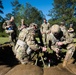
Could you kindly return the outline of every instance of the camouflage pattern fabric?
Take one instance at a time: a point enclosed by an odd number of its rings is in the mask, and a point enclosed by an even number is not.
[[[73,28],[69,28],[68,31],[68,32],[71,38],[72,36],[72,38],[75,37],[74,29]]]
[[[44,45],[46,46],[47,42],[47,32],[50,28],[50,24],[48,23],[44,23],[42,24],[40,29],[42,34],[43,40]]]
[[[23,64],[25,64],[29,62],[28,58],[32,50],[34,50],[35,51],[40,49],[40,46],[39,45],[35,43],[35,32],[33,27],[30,27],[26,28],[22,29],[22,30],[19,35],[18,38],[18,40],[15,47],[15,51],[14,51],[16,55],[16,58]]]
[[[73,43],[73,39],[67,34],[68,35],[64,35],[64,34],[60,27],[58,26],[60,25],[53,25],[51,28],[51,32],[49,36],[50,36],[49,40],[51,43],[50,48],[56,52],[56,53],[60,53],[59,52],[62,48],[66,48],[67,50],[66,55],[64,59],[64,61],[68,61],[71,57],[72,58],[73,55],[75,50],[75,47]],[[57,43],[62,43],[62,45],[57,45]],[[57,33],[56,35],[54,34]],[[65,63],[64,65],[66,65]],[[70,55],[70,56],[69,57],[69,55]]]
[[[17,32],[17,27],[15,23],[14,22],[14,21],[7,20],[7,22],[6,20],[3,24],[3,28],[5,29],[5,32],[9,34],[9,37],[12,37],[8,39],[11,41],[15,41],[16,42],[17,33],[16,30]]]

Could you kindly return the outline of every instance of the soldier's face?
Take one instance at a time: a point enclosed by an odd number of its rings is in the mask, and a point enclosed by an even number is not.
[[[46,23],[46,20],[44,20],[44,23]]]
[[[59,33],[54,33],[54,36],[57,37],[59,36]]]
[[[11,17],[11,20],[14,21],[14,17]]]

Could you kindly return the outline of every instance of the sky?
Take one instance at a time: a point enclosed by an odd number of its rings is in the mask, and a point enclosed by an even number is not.
[[[26,3],[27,2],[31,4],[33,6],[37,8],[37,9],[42,11],[45,16],[47,20],[51,18],[52,17],[46,15],[50,12],[48,11],[53,8],[53,4],[52,6],[53,0],[18,0],[19,2],[20,3],[25,5]],[[10,2],[15,1],[13,0],[2,0],[3,5],[4,9],[3,10],[4,14],[1,15],[4,17],[5,17],[5,14],[10,13],[11,13],[12,9],[12,6]]]

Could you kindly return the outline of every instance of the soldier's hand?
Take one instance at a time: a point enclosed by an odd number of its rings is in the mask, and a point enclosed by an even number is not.
[[[45,34],[45,32],[41,32],[41,34]]]
[[[59,53],[59,48],[55,48],[54,51],[57,53]]]
[[[56,45],[60,46],[63,45],[63,42],[56,42]]]
[[[47,33],[45,34],[48,34],[52,32],[49,30],[45,32]]]
[[[8,25],[8,26],[5,27],[8,28],[12,25]]]
[[[48,49],[46,47],[42,47],[42,51],[44,52]]]
[[[6,26],[6,28],[9,28],[9,26]]]

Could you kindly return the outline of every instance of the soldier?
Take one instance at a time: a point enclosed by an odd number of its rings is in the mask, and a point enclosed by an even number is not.
[[[60,22],[60,27],[63,32],[63,34],[66,34],[67,30],[66,26],[65,28],[65,24],[62,20],[62,22]]]
[[[15,47],[16,58],[19,60],[21,64],[25,64],[29,63],[29,57],[31,53],[32,50],[35,51],[42,49],[44,50],[44,47],[38,45],[35,40],[36,40],[35,37],[36,24],[32,23],[31,25],[33,25],[27,28],[23,28],[20,33],[18,37],[18,40]]]
[[[5,32],[9,34],[10,43],[11,42],[15,42],[16,44],[16,40],[17,32],[16,33],[17,29],[16,25],[14,21],[14,17],[12,16],[11,15],[11,19],[6,21],[3,23],[3,27],[5,30]]]
[[[35,38],[36,38],[40,39],[37,41],[39,45],[40,44],[41,46],[45,46],[43,44],[42,35],[40,29],[41,28],[38,28],[37,24],[33,23],[32,24],[35,24],[36,27],[34,28],[36,28],[35,33]],[[32,26],[31,24],[29,25]]]
[[[70,26],[68,30],[68,34],[69,32],[70,37],[74,38],[75,36],[74,29],[73,28],[73,24],[70,24]]]
[[[50,37],[49,40],[51,44],[50,47],[53,51],[55,51],[57,56],[59,57],[59,52],[61,52],[62,48],[68,49],[67,50],[63,63],[63,67],[65,67],[67,63],[72,57],[74,53],[75,49],[75,47],[73,43],[73,39],[68,36],[70,35],[64,35],[63,32],[59,26],[60,25],[56,25],[56,24],[51,27],[51,32],[49,36]]]
[[[67,29],[65,25],[65,22],[61,21],[63,22],[60,22],[60,26],[61,30],[63,32],[63,36],[64,34],[67,38],[69,34]]]
[[[44,21],[43,24],[42,23],[40,30],[41,28],[41,31],[43,39],[44,46],[47,46],[47,32],[50,28],[50,24],[45,20],[47,19],[42,20]]]

